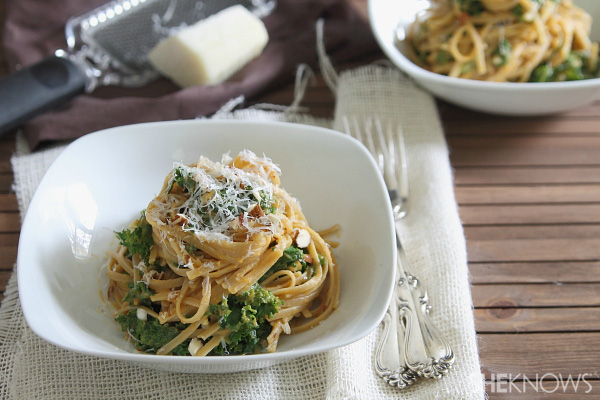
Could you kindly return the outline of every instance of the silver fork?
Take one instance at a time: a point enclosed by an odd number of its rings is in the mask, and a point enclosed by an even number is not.
[[[401,129],[396,132],[389,125],[385,131],[378,119],[367,119],[361,127],[356,118],[350,119],[343,117],[344,130],[366,146],[374,157],[383,176],[390,196],[397,234],[398,259],[397,270],[398,277],[392,302],[384,318],[384,332],[375,352],[375,370],[388,384],[402,389],[415,383],[418,377],[438,379],[446,375],[454,362],[455,356],[453,350],[429,317],[430,309],[427,292],[422,287],[417,277],[413,274],[399,236],[399,225],[408,212],[408,188],[407,161],[403,135]]]

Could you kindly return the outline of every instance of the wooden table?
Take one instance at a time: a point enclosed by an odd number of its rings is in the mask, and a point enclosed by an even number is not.
[[[467,241],[469,265],[473,285],[472,292],[482,368],[487,380],[487,391],[491,399],[594,399],[600,396],[600,102],[557,116],[533,118],[495,117],[468,111],[440,102],[439,106],[455,172],[455,191]],[[15,133],[0,138],[0,291],[4,290],[16,259],[20,220],[15,194],[11,190],[13,179],[10,158],[15,149]],[[332,116],[334,99],[320,78],[317,85],[309,90],[304,102],[316,116]],[[262,96],[255,101],[289,105],[293,96],[293,84]],[[8,72],[0,48],[0,77]],[[365,0],[352,0],[365,16]],[[5,2],[0,0],[0,21],[4,22]]]

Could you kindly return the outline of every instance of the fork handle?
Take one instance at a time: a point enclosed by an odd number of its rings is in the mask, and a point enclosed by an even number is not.
[[[417,374],[405,366],[404,359],[401,355],[399,343],[403,343],[404,333],[397,323],[397,309],[395,301],[392,302],[383,319],[383,330],[381,338],[376,347],[375,356],[375,369],[378,375],[388,384],[399,389],[404,389],[415,383],[417,379]]]
[[[419,375],[428,378],[438,379],[446,375],[454,363],[455,357],[453,350],[429,316],[430,307],[427,292],[421,287],[418,279],[409,272],[408,261],[402,247],[399,246],[399,271],[405,281],[404,290],[401,294],[404,300],[400,305],[400,320],[405,332],[403,351],[407,367]]]

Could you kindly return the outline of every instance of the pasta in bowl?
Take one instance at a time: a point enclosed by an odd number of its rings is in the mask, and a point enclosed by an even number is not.
[[[516,115],[540,115],[561,112],[588,104],[600,98],[599,91],[600,87],[598,55],[598,42],[600,38],[600,22],[594,24],[593,20],[600,17],[600,3],[590,0],[410,0],[400,2],[382,0],[370,0],[370,20],[377,40],[388,57],[402,70],[437,97],[464,107],[495,114]]]
[[[19,296],[26,321],[33,332],[49,343],[85,355],[120,360],[155,369],[194,373],[224,373],[258,368],[347,345],[367,335],[381,322],[392,293],[396,259],[394,228],[385,185],[368,151],[354,139],[327,129],[294,124],[229,121],[174,121],[119,127],[83,136],[68,146],[47,171],[31,201],[23,223],[18,250]],[[233,332],[243,308],[246,325],[259,328]],[[218,217],[238,207],[229,220]],[[213,235],[212,243],[196,239]],[[334,233],[328,236],[326,231],[333,226]],[[156,335],[158,326],[167,328]]]
[[[297,201],[280,186],[280,169],[269,159],[245,150],[232,159],[227,153],[221,162],[214,162],[205,157],[190,166],[178,164],[167,177],[160,192],[130,228],[117,233],[121,244],[110,254],[107,269],[109,280],[107,295],[117,311],[116,319],[138,349],[147,353],[201,356],[251,354],[264,349],[274,353],[281,334],[301,333],[318,325],[337,308],[339,300],[339,272],[329,244],[308,223]],[[338,231],[334,225],[328,232]]]
[[[600,70],[598,42],[590,40],[592,17],[570,0],[432,0],[430,8],[423,15],[419,15],[406,33],[407,47],[411,60],[422,67],[434,72],[454,77],[499,82],[555,82],[599,78]]]

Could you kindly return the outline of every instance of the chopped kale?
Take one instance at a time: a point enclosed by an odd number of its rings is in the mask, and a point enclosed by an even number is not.
[[[593,69],[589,69],[589,54],[579,51],[573,51],[568,56],[564,62],[554,68],[548,63],[541,64],[533,70],[530,78],[530,82],[545,82],[572,81],[594,78],[598,77],[600,70],[597,64]]]
[[[274,213],[277,209],[277,205],[271,193],[260,189],[259,194],[261,198],[258,202],[261,208],[265,214],[270,214]],[[257,200],[254,195],[250,195],[251,199]]]
[[[423,51],[425,52],[420,52],[419,51],[418,56],[421,62],[426,64],[428,63],[428,59],[431,54],[431,52],[429,51]]]
[[[518,16],[521,21],[530,22],[531,22],[530,15],[526,16],[529,18],[524,18],[526,17],[525,13],[525,9],[522,4],[517,4],[516,6],[512,8],[512,11],[513,15]],[[555,3],[557,3],[561,0],[532,0],[536,2],[537,2],[539,7],[540,7],[546,3],[546,1],[551,1]]]
[[[554,71],[552,67],[549,63],[545,63],[536,67],[532,72],[530,78],[530,82],[547,82],[551,81],[554,74]]]
[[[188,253],[189,254],[193,254],[198,250],[196,246],[192,244],[187,244],[186,246],[185,244],[185,249]]]
[[[520,18],[522,18],[525,12],[525,11],[522,5],[521,4],[517,4],[512,10],[512,13],[516,16]]]
[[[468,61],[461,66],[461,74],[465,74],[470,72],[475,69],[476,65],[474,61]]]
[[[123,298],[123,302],[129,302],[130,305],[137,306],[141,306],[152,307],[152,302],[149,298],[155,293],[143,282],[138,282],[134,285],[130,284],[131,288]]]
[[[465,12],[470,15],[478,15],[482,13],[485,9],[483,5],[480,0],[456,0],[458,4],[461,11]]]
[[[453,60],[453,58],[451,54],[447,51],[443,50],[439,51],[439,52],[437,56],[437,60],[438,64],[443,65],[444,65]]]
[[[147,317],[147,321],[137,319],[136,310],[130,310],[129,312],[118,315],[115,319],[121,326],[122,331],[127,333],[134,339],[136,348],[141,351],[154,353],[160,348],[176,337],[185,327],[184,323],[177,327],[172,326],[167,323],[161,325],[157,319],[150,316]],[[189,355],[188,348],[189,340],[183,342],[174,349],[170,354],[177,355]]]
[[[567,58],[564,63],[557,67],[557,72],[560,80],[565,80],[569,81],[586,79],[583,70],[583,61],[581,56],[572,52]]]
[[[171,192],[175,183],[176,183],[185,191],[189,192],[193,192],[196,186],[196,182],[193,177],[189,172],[179,166],[174,172],[168,188],[167,193]]]
[[[506,39],[499,42],[497,49],[493,53],[492,60],[492,64],[496,67],[500,67],[507,64],[511,51],[511,46],[510,42]]]
[[[147,221],[143,212],[141,217],[138,221],[137,225],[133,230],[125,229],[120,232],[115,232],[120,242],[120,244],[128,248],[129,255],[139,254],[147,265],[149,259],[151,248],[154,244],[152,236],[152,226]]]
[[[260,283],[270,275],[280,270],[287,269],[292,266],[298,261],[302,264],[302,270],[303,272],[307,264],[304,260],[304,253],[302,249],[300,249],[293,245],[291,245],[283,251],[282,255],[273,265],[259,280]]]
[[[266,339],[272,329],[267,319],[277,313],[282,302],[272,293],[256,284],[244,293],[236,295],[230,295],[219,303],[215,305],[211,305],[209,309],[210,314],[216,316],[221,327],[232,330],[224,347],[222,343],[209,354],[213,355],[234,354],[247,354],[256,352],[260,348],[260,341]]]

